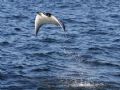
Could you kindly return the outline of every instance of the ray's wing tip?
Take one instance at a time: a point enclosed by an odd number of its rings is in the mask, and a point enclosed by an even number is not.
[[[35,34],[36,38],[38,35],[38,31],[36,31]]]
[[[36,38],[37,36],[37,34],[35,33]]]
[[[35,29],[34,35],[37,37],[39,29]]]
[[[66,27],[63,21],[60,21],[62,25],[63,30],[66,32]]]
[[[66,30],[66,28],[63,22],[63,28],[65,32]]]
[[[66,30],[64,26],[62,28],[65,33],[66,31]]]

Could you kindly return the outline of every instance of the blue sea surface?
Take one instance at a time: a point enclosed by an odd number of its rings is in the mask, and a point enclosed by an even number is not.
[[[0,0],[0,90],[120,90],[120,0]],[[35,36],[34,23],[35,17],[37,11],[42,12],[49,12],[51,13],[63,21],[65,24],[67,32],[63,32],[60,27],[57,27],[53,25],[44,25],[39,32],[37,37]]]

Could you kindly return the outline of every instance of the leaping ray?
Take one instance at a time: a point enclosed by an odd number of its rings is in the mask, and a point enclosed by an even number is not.
[[[65,26],[63,22],[58,19],[50,13],[43,13],[37,12],[37,14],[35,20],[35,30],[36,36],[37,36],[39,29],[42,25],[47,24],[53,24],[59,26],[65,31]]]

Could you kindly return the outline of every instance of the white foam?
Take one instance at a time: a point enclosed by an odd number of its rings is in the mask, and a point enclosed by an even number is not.
[[[100,86],[103,86],[103,84],[98,84],[86,82],[82,82],[78,83],[76,82],[70,85],[73,87],[85,87],[92,88]]]

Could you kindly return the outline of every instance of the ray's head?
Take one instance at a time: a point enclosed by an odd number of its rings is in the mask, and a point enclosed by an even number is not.
[[[47,13],[43,12],[44,13],[38,12],[36,13],[39,15],[45,14],[43,15],[50,17],[53,15],[51,13]]]
[[[51,17],[52,14],[50,13],[42,13],[45,15],[49,17]]]
[[[41,15],[41,12],[35,12],[39,15]]]

